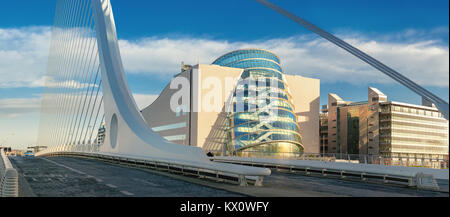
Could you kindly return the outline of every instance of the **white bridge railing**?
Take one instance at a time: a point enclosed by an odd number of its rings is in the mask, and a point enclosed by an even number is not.
[[[249,166],[236,165],[225,163],[211,162],[213,161],[208,160],[204,162],[194,161],[184,161],[182,160],[176,161],[172,159],[158,158],[150,158],[145,156],[125,155],[113,153],[106,153],[98,152],[98,145],[75,145],[76,146],[52,147],[36,153],[36,156],[63,156],[87,158],[118,164],[122,164],[136,167],[140,167],[149,169],[156,170],[187,176],[191,176],[204,179],[208,179],[220,182],[225,182],[246,186],[250,183],[256,186],[262,186],[264,177],[271,175],[271,170],[264,168],[257,168]]]
[[[18,197],[18,175],[17,171],[13,167],[11,163],[5,153],[3,149],[0,149],[0,156],[1,154],[0,163],[0,197]]]
[[[362,164],[367,164],[389,166],[397,166],[416,167],[440,169],[449,169],[449,164],[448,155],[445,157],[438,157],[424,156],[420,154],[415,154],[411,156],[396,156],[388,157],[380,155],[349,154],[339,153],[309,153],[287,152],[272,152],[250,151],[239,151],[241,152],[231,154],[230,156],[237,157],[260,158],[264,158],[284,160],[306,160],[330,162],[342,162]]]
[[[211,159],[216,162],[229,163],[256,167],[269,168],[287,172],[304,174],[310,176],[318,176],[334,178],[339,178],[353,180],[358,180],[370,182],[374,182],[388,184],[405,185],[411,187],[416,187],[421,189],[440,190],[435,178],[448,180],[448,170],[395,166],[391,166],[368,164],[359,164],[343,162],[331,162],[312,160],[284,159],[280,159],[240,157],[224,157],[218,156]]]

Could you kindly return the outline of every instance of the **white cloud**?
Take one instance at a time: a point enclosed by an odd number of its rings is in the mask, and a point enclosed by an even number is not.
[[[47,63],[51,34],[50,27],[26,27],[28,28],[8,29],[4,29],[0,28],[0,87],[32,87],[37,86],[35,82],[41,79],[45,73]]]
[[[10,98],[0,99],[0,118],[5,118],[12,119],[24,114],[38,112],[38,114],[41,110],[41,105],[42,97],[35,97],[33,98]],[[139,109],[141,110],[150,105],[159,96],[156,94],[133,94],[133,96]],[[73,96],[71,100],[75,101],[74,105],[78,105],[78,103],[83,104],[84,100],[89,101],[89,96],[86,100],[85,98],[80,96],[77,97]],[[93,98],[91,106],[93,106],[95,95]]]
[[[210,63],[216,58],[232,50],[243,48],[262,48],[271,50],[279,55],[284,69],[286,73],[318,78],[323,82],[349,82],[363,85],[368,82],[375,83],[384,83],[392,81],[366,64],[341,49],[326,41],[311,35],[305,35],[286,38],[263,40],[248,42],[230,42],[226,41],[196,38],[143,38],[136,40],[120,40],[120,47],[125,69],[128,73],[145,74],[170,77],[179,72],[181,60],[187,64]],[[58,88],[61,84],[45,76],[51,36],[51,27],[28,27],[24,28],[0,29],[0,119],[0,134],[9,132],[24,131],[20,137],[29,139],[25,143],[31,143],[37,133],[41,101],[41,97],[27,98],[5,98],[5,92],[1,88],[26,87],[42,87],[45,83],[46,79],[51,86]],[[449,73],[449,53],[448,42],[443,42],[432,36],[436,33],[448,35],[448,28],[441,28],[430,32],[412,29],[399,33],[375,37],[360,33],[346,32],[339,34],[344,40],[366,52],[396,70],[422,85],[448,87]],[[141,110],[149,105],[156,99],[158,95],[148,94],[133,94],[137,105]],[[70,84],[78,86],[83,85],[76,81],[68,81],[62,85]]]
[[[308,40],[297,38],[291,38],[279,44],[271,50],[279,54],[286,73],[291,74],[297,74],[319,78],[324,82],[333,82],[337,81],[348,82],[355,84],[380,83],[389,83],[394,81],[350,54],[330,43],[322,39]],[[413,80],[422,85],[448,87],[449,59],[449,52],[448,47],[439,46],[435,41],[420,41],[407,44],[391,42],[386,42],[368,41],[352,38],[344,38],[344,40],[370,55]]]
[[[327,41],[308,35],[294,37],[252,42],[233,42],[198,39],[147,38],[136,41],[120,40],[120,46],[125,68],[130,73],[143,73],[164,76],[170,76],[178,73],[181,60],[187,64],[210,63],[223,54],[236,49],[245,48],[262,48],[270,50],[276,53],[280,56],[285,73],[319,78],[324,82],[349,82],[354,84],[369,83],[389,83],[393,81],[387,77],[350,54]],[[439,86],[448,86],[449,52],[448,47],[441,45],[436,41],[428,40],[404,43],[384,41],[380,42],[368,40],[363,36],[356,37],[354,33],[349,36],[341,36],[344,40],[366,52],[382,62],[422,85]],[[408,30],[405,37],[411,35]]]
[[[55,79],[51,77],[47,76],[44,76],[39,79],[31,82],[28,87],[43,87],[43,86],[55,88],[62,87],[69,87],[73,89],[81,89],[93,87],[98,87],[98,85],[97,84],[89,83],[82,83],[78,81],[74,80],[68,80],[61,82],[55,81]]]
[[[154,102],[158,96],[159,95],[151,94],[133,94],[133,96],[139,109],[141,110],[148,106]]]
[[[366,64],[332,44],[312,35],[294,36],[294,37],[246,42],[233,42],[196,38],[142,38],[134,41],[120,40],[120,47],[125,69],[129,73],[137,73],[161,76],[171,76],[179,72],[181,60],[187,64],[210,63],[216,58],[227,52],[241,48],[262,48],[274,51],[280,56],[285,73],[320,78],[322,82],[349,82],[354,84],[394,82]],[[449,45],[429,37],[437,32],[441,34],[445,29],[448,35],[448,28],[438,28],[430,31],[428,35],[426,31],[410,29],[399,33],[374,37],[363,34],[351,32],[339,34],[344,40],[366,52],[396,70],[422,85],[448,87],[449,71]],[[11,87],[38,87],[43,86],[51,34],[51,27],[29,27],[14,29],[0,29],[0,88]]]
[[[25,149],[32,144],[35,144],[38,136],[41,104],[41,97],[36,97],[34,98],[16,98],[0,99],[0,142],[4,142],[16,148],[21,148]],[[151,104],[157,97],[157,95],[147,94],[133,94],[134,97],[139,108],[142,109]]]
[[[0,117],[3,118],[15,118],[23,114],[37,112],[39,112],[41,107],[41,99],[39,98],[7,98],[5,99],[0,99]]]

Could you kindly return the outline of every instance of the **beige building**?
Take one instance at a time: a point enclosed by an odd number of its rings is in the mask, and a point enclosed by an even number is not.
[[[334,153],[368,155],[378,155],[395,159],[421,158],[434,159],[448,159],[448,122],[434,106],[429,103],[424,102],[427,106],[387,101],[387,96],[377,89],[369,86],[368,93],[368,101],[360,102],[351,102],[345,101],[337,95],[330,93],[328,97],[328,108],[322,110],[323,121],[320,123],[328,123],[321,126],[321,135],[328,134],[327,149],[326,153]]]
[[[226,80],[233,82],[232,85],[237,81],[243,70],[241,69],[225,67],[214,65],[199,64],[194,67],[183,65],[182,72],[173,78],[185,78],[189,81],[189,85],[184,90],[179,87],[171,88],[169,83],[165,88],[157,99],[150,105],[142,110],[142,114],[153,130],[157,132],[166,139],[174,143],[192,146],[204,147],[208,149],[221,150],[226,138],[225,133],[227,125],[225,108],[226,100],[232,95],[233,85],[228,91],[204,88],[204,81],[215,79],[220,82],[221,87],[225,87]],[[214,103],[221,107],[220,111],[208,111],[209,107],[205,109],[201,100],[212,94],[221,94],[220,101]],[[189,97],[185,102],[181,102],[179,106],[173,112],[170,105],[171,99],[177,93],[183,93],[188,95]],[[199,108],[202,111],[198,112]]]
[[[328,109],[326,104],[322,107],[322,111],[320,114],[320,120],[319,124],[320,128],[319,130],[320,146],[320,153],[328,153],[328,117],[327,113]]]
[[[319,131],[317,130],[319,127],[319,115],[318,111],[320,110],[320,80],[296,75],[285,75],[287,84],[290,90],[293,101],[295,113],[299,127],[302,138],[305,153],[319,153],[320,149],[319,144],[320,143],[319,136]]]
[[[286,90],[284,102],[289,102],[292,110],[282,108],[280,114],[285,114],[288,110],[295,116],[293,126],[299,130],[293,132],[287,128],[284,134],[283,129],[273,129],[280,126],[275,124],[260,122],[252,125],[255,114],[248,112],[236,112],[236,93],[242,90],[250,97],[257,92],[251,92],[253,87],[243,84],[245,75],[250,72],[245,68],[222,66],[218,64],[199,64],[194,66],[182,65],[182,71],[173,78],[154,102],[141,112],[152,129],[171,142],[179,144],[202,147],[205,152],[211,152],[217,154],[232,154],[238,152],[244,153],[253,152],[282,152],[286,150],[270,147],[266,149],[258,149],[254,147],[276,146],[280,143],[284,145],[290,142],[288,137],[280,137],[292,132],[300,138],[299,143],[302,152],[319,153],[319,104],[320,84],[319,80],[300,76],[282,74],[281,80],[277,80]],[[171,102],[180,95],[188,96],[186,100],[179,100],[175,109],[171,109]],[[254,136],[254,131],[261,137],[254,137],[246,144],[239,140],[247,136]],[[247,121],[242,124],[237,122],[237,115]],[[286,118],[282,116],[276,120],[285,120]],[[188,85],[179,85],[186,81]],[[252,71],[252,73],[258,73],[262,71]],[[290,153],[293,149],[286,149]],[[275,104],[271,101],[270,106]],[[261,108],[259,110],[267,111]]]

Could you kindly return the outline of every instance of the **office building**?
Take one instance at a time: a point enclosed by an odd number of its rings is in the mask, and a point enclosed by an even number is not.
[[[328,134],[327,147],[324,153],[331,153],[361,155],[378,155],[395,160],[426,159],[448,159],[448,122],[431,103],[423,100],[423,105],[416,105],[391,101],[387,101],[387,96],[377,89],[369,86],[368,93],[368,100],[361,102],[353,102],[345,101],[337,95],[332,93],[328,94],[328,103],[327,108],[322,108],[321,135]]]
[[[328,122],[327,105],[323,105],[325,106],[322,106],[322,111],[320,114],[320,122],[319,126],[320,126],[319,130],[320,144],[319,149],[320,147],[320,153],[327,153],[328,151]]]

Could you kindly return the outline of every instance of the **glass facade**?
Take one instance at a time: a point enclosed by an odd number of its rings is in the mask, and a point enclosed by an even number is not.
[[[444,119],[438,111],[429,111],[424,109],[392,104],[385,104],[380,109],[381,114],[380,119],[380,152],[385,153],[385,155],[396,156],[408,156],[412,153],[415,157],[419,154],[423,157],[429,157],[433,155],[443,155],[448,154],[448,121]]]
[[[348,107],[347,114],[347,153],[350,154],[359,154],[359,136],[360,127],[359,129],[360,113],[360,107],[358,106],[350,106],[352,107]]]
[[[228,149],[238,153],[244,151],[248,153],[252,151],[277,154],[278,153],[299,153],[303,152],[303,147],[295,114],[291,97],[283,78],[283,73],[279,57],[271,52],[259,49],[245,49],[231,52],[222,56],[212,63],[217,65],[244,69],[241,78],[236,87],[233,99],[233,112],[230,116],[229,121],[229,136]]]
[[[327,153],[328,151],[328,115],[327,113],[320,113],[320,123],[319,127],[320,137],[320,153]],[[324,112],[324,111],[327,112],[326,110],[321,110]]]

